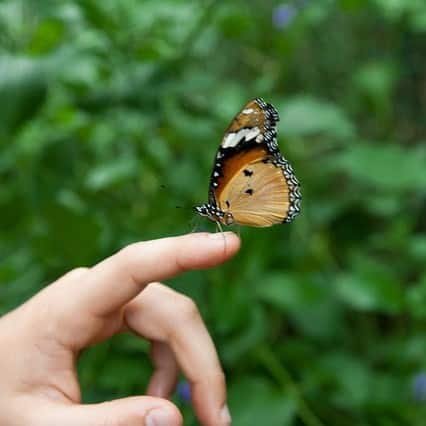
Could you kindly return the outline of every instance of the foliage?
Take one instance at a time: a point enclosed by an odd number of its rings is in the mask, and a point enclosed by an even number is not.
[[[279,2],[263,0],[217,2],[109,0],[4,1],[0,1],[0,283],[0,310],[5,313],[70,268],[92,264],[132,241],[190,232],[194,226],[191,205],[205,200],[212,159],[224,127],[245,101],[260,95],[280,110],[280,145],[302,181],[303,213],[293,224],[265,229],[241,229],[242,251],[233,261],[212,271],[190,273],[169,283],[196,300],[216,343],[228,377],[232,413],[235,425],[424,425],[424,393],[416,378],[426,369],[426,220],[426,118],[426,3],[422,0],[330,0]],[[88,351],[79,364],[85,402],[143,393],[151,369],[146,361],[147,345],[129,336],[121,336]],[[188,425],[196,424],[189,406],[183,406]],[[201,220],[196,229],[214,229]]]

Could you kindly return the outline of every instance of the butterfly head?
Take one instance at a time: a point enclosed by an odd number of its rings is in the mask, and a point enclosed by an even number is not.
[[[194,209],[198,214],[207,218],[214,222],[219,222],[225,225],[231,225],[234,221],[233,215],[229,212],[224,212],[219,208],[211,204],[202,204],[202,205],[194,207]]]

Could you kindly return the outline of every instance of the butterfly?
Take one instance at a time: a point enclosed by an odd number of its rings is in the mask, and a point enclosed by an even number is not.
[[[289,223],[299,214],[301,201],[300,185],[290,164],[281,154],[276,139],[277,135],[276,124],[279,120],[278,112],[272,104],[266,103],[259,97],[246,104],[243,108],[234,118],[225,132],[216,156],[210,180],[208,203],[193,207],[197,213],[219,224],[229,225],[234,224],[258,227],[266,227],[281,223]]]

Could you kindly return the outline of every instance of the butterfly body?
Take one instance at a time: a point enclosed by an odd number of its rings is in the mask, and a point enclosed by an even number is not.
[[[233,120],[226,131],[216,155],[215,161],[210,181],[209,202],[195,208],[196,212],[215,222],[226,225],[235,224],[250,226],[265,227],[278,223],[291,222],[300,211],[301,194],[299,188],[299,183],[290,164],[281,154],[276,139],[276,124],[279,119],[278,113],[274,107],[258,98],[249,102]]]

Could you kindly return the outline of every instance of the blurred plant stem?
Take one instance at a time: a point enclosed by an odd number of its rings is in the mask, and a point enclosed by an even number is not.
[[[270,348],[262,344],[256,351],[256,355],[275,380],[279,383],[283,390],[289,393],[294,400],[296,402],[299,416],[306,426],[325,426],[308,405],[303,396],[297,384],[296,384],[287,370],[277,358]]]

